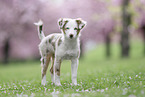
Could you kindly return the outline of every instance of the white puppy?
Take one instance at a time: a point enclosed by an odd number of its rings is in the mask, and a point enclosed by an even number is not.
[[[33,23],[38,26],[38,35],[41,40],[40,44],[39,45],[39,49],[41,56],[42,74],[42,80],[41,84],[44,85],[46,84],[46,72],[51,58],[52,65],[50,71],[51,75],[51,79],[53,83],[58,86],[61,85],[60,80],[60,69],[61,63],[63,59],[70,60],[71,60],[71,62],[72,84],[77,85],[77,75],[78,61],[80,53],[80,42],[79,38],[80,36],[80,32],[85,25],[86,25],[86,21],[85,21],[80,18],[74,19],[66,18],[62,18],[58,20],[58,24],[62,33],[61,34],[57,33],[49,35],[45,37],[45,36],[42,30],[43,23],[44,22],[40,21],[37,23]]]

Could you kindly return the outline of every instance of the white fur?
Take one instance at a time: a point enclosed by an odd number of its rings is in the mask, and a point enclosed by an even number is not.
[[[42,40],[45,36],[42,30],[40,34],[39,30],[39,26],[43,26],[43,21],[41,20],[40,19],[38,23],[34,23],[37,27],[38,25],[38,33],[39,39],[41,39]]]
[[[41,83],[42,85],[46,85],[46,75],[44,75],[44,76]]]
[[[65,59],[67,60],[71,60],[71,64],[72,80],[72,84],[77,85],[77,71],[79,58],[80,52],[80,42],[79,38],[80,36],[80,32],[78,33],[76,28],[81,29],[86,25],[86,22],[83,20],[79,18],[78,19],[62,18],[64,19],[59,19],[58,22],[60,29],[62,33],[60,34],[52,34],[45,37],[43,32],[39,33],[39,27],[43,25],[43,22],[41,21],[37,23],[35,23],[38,27],[38,34],[41,40],[41,43],[39,44],[39,48],[42,59],[42,61],[46,58],[47,54],[51,56],[52,55],[54,54],[55,59],[54,60],[54,64],[53,69],[54,73],[53,74],[51,73],[52,82],[59,86],[61,85],[60,80],[60,76],[56,74],[59,72],[55,70],[61,70],[59,69],[60,67],[61,61]],[[45,75],[42,80],[42,84],[45,85],[46,83],[46,75]],[[77,21],[75,20],[81,21],[81,23],[79,25]],[[46,54],[46,51],[50,51],[48,52]],[[46,65],[46,63],[43,64]],[[66,22],[67,20],[67,24]]]
[[[54,82],[54,76],[51,72],[50,75],[51,73],[51,80],[53,84]]]

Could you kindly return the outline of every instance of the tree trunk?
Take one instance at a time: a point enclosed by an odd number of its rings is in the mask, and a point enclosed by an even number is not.
[[[110,43],[111,41],[110,36],[111,35],[107,34],[105,40],[106,38],[106,43],[105,41],[106,45],[106,57],[108,57],[109,58],[111,54],[110,49]]]
[[[123,29],[121,33],[121,53],[122,57],[129,57],[130,46],[129,35],[129,26],[131,23],[131,15],[128,11],[128,7],[129,3],[130,0],[123,0],[122,7],[122,23]]]
[[[145,55],[145,29],[143,33],[144,35],[144,57]]]
[[[3,52],[3,63],[6,64],[8,63],[9,56],[10,46],[10,40],[11,39],[7,38],[4,43]]]
[[[145,57],[145,25],[143,25],[142,30],[143,28],[143,33],[142,31],[143,35],[144,47],[144,52],[143,53]]]

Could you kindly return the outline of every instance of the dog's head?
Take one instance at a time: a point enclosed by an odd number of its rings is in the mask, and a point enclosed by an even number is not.
[[[75,19],[65,18],[61,18],[58,20],[58,24],[62,32],[66,38],[73,39],[77,38],[79,35],[81,30],[84,28],[87,23],[87,22],[83,20],[80,18]]]

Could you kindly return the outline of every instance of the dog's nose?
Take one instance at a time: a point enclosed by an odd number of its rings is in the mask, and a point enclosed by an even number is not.
[[[70,34],[70,38],[73,38],[73,34]]]

